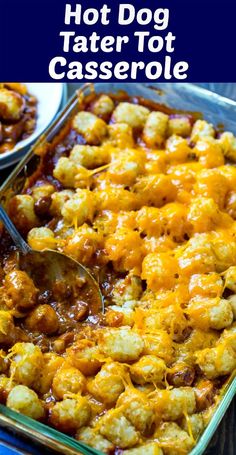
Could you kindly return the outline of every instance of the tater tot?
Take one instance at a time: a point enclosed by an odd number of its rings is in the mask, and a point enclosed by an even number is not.
[[[71,434],[76,432],[79,428],[87,424],[89,420],[90,416],[90,407],[87,398],[77,395],[76,399],[68,398],[56,403],[50,411],[49,420],[50,424],[60,431]]]
[[[123,378],[125,377],[126,373],[125,367],[124,367],[117,362],[112,362],[104,364],[100,371],[94,378],[87,386],[90,393],[98,399],[104,403],[109,404],[114,404],[117,400],[119,396],[124,390],[124,382]]]
[[[195,143],[200,139],[203,138],[214,137],[215,135],[215,131],[213,125],[209,123],[204,120],[197,120],[194,124],[191,135],[191,141]]]
[[[131,447],[138,443],[139,437],[138,433],[121,411],[119,413],[116,409],[107,411],[105,415],[101,417],[100,422],[99,420],[100,433],[104,436],[115,445],[123,449]]]
[[[34,385],[42,370],[44,365],[44,360],[43,355],[39,347],[34,345],[33,343],[25,343],[17,342],[11,350],[11,354],[10,361],[11,359],[10,372],[12,378],[17,382],[29,387]]]
[[[144,254],[142,244],[142,240],[140,237],[139,233],[130,229],[120,228],[113,234],[109,236],[105,243],[105,249],[108,259],[112,261],[115,269],[118,271],[131,271],[138,276],[140,273],[142,261]]]
[[[98,116],[106,116],[112,113],[113,110],[115,106],[113,101],[108,95],[104,94],[103,94],[99,96],[99,97],[93,104],[93,105],[92,109],[94,114]]]
[[[85,223],[73,232],[73,234],[67,239],[67,243],[63,248],[64,253],[72,257],[78,261],[85,264],[89,264],[91,260],[99,249],[101,250],[103,247],[103,235],[92,228]]]
[[[25,415],[34,419],[39,420],[43,418],[45,413],[44,408],[36,393],[24,385],[16,385],[10,392],[7,399],[6,405],[13,410],[21,413]]]
[[[161,213],[159,209],[155,207],[149,207],[145,206],[140,209],[140,210],[136,212],[136,221],[139,231],[142,233],[149,235],[159,236],[161,233]]]
[[[145,124],[143,132],[143,138],[146,144],[150,147],[157,147],[163,145],[164,140],[166,136],[168,126],[169,116],[161,112],[151,112],[148,116],[146,121]]]
[[[72,126],[78,133],[82,135],[87,143],[93,145],[99,145],[107,134],[107,126],[105,122],[101,119],[92,113],[84,111],[81,111],[74,117],[72,122]]]
[[[101,351],[114,360],[121,362],[125,362],[137,360],[143,351],[144,345],[142,338],[139,334],[132,330],[128,327],[124,327],[120,328],[112,328],[108,330],[104,330],[101,335],[101,338],[99,344]]]
[[[209,238],[208,234],[202,233],[194,236],[182,247],[176,250],[176,256],[181,272],[186,274],[186,276],[190,276],[197,273],[205,273],[214,272],[216,268],[216,260],[211,239]]]
[[[145,176],[139,178],[134,186],[134,191],[139,194],[143,205],[153,205],[156,207],[161,207],[167,203],[171,202],[175,199],[177,192],[175,185],[172,182],[170,176],[165,175],[161,174],[156,174],[154,175]]]
[[[98,450],[103,453],[109,454],[113,449],[114,451],[114,444],[107,439],[105,438],[94,429],[89,427],[82,427],[81,429],[77,431],[76,435],[76,439]]]
[[[167,168],[167,162],[168,162],[167,158],[166,153],[165,151],[157,150],[153,150],[153,148],[150,152],[146,152],[146,156],[147,160],[145,164],[145,174],[148,175],[153,175],[163,173],[165,173]]]
[[[113,114],[112,118],[115,123],[125,123],[132,127],[133,128],[141,128],[143,127],[148,116],[150,111],[145,107],[140,105],[124,102],[120,102],[117,106],[113,112]]]
[[[117,402],[117,408],[121,408],[125,416],[132,424],[135,428],[137,430],[144,434],[148,434],[151,430],[155,420],[154,408],[152,404],[149,400],[146,394],[134,388],[128,387],[125,392],[121,394]]]
[[[169,136],[174,135],[178,135],[184,137],[186,137],[190,135],[191,131],[191,124],[189,118],[185,116],[179,116],[177,117],[169,118],[167,134]]]
[[[111,210],[115,212],[118,212],[122,210],[134,210],[140,206],[140,200],[138,196],[132,192],[123,188],[117,188],[109,187],[104,190],[96,190],[96,197],[97,201],[98,209],[103,210]]]
[[[19,120],[23,112],[25,105],[25,103],[24,98],[14,91],[5,89],[6,88],[1,88],[0,91],[0,119],[5,120],[11,120],[15,121]]]
[[[223,331],[219,339],[217,344],[225,343],[225,345],[227,345],[231,347],[236,351],[236,323],[233,323],[231,326]]]
[[[199,140],[196,144],[194,149],[193,150],[196,154],[199,159],[199,162],[203,164],[205,168],[214,168],[225,165],[224,164],[224,156],[222,152],[222,149],[215,139],[209,138]]]
[[[79,169],[78,170],[78,165],[73,161],[66,157],[60,157],[53,171],[53,174],[55,178],[61,182],[64,187],[74,188],[75,186],[75,179]]]
[[[52,390],[55,397],[60,400],[65,398],[67,394],[75,394],[80,393],[84,390],[86,381],[84,375],[77,369],[73,367],[68,366],[67,368],[66,366],[59,369],[56,373],[53,379],[52,384]]]
[[[225,165],[218,168],[218,170],[220,173],[222,175],[227,179],[230,191],[235,190],[236,178],[236,167],[229,164],[225,164]]]
[[[127,186],[133,185],[137,178],[139,174],[142,174],[144,170],[145,158],[145,154],[141,149],[139,152],[135,149],[130,149],[126,148],[125,153],[119,153],[116,159],[116,154],[108,169],[107,172],[108,179],[115,184],[123,184]]]
[[[135,211],[122,211],[119,213],[110,210],[106,210],[101,212],[95,220],[94,227],[104,233],[105,236],[112,234],[120,227],[131,229],[135,229],[136,225],[135,220]]]
[[[44,354],[43,353],[44,365],[43,371],[41,371],[38,379],[36,383],[35,389],[42,395],[48,393],[52,385],[52,382],[54,377],[56,373],[61,367],[64,362],[64,358],[52,352],[48,352]]]
[[[38,290],[35,286],[32,279],[28,276],[26,272],[19,270],[14,270],[5,275],[5,285],[8,298],[6,302],[10,309],[15,310],[21,310],[25,311],[30,309],[35,305],[37,300]]]
[[[52,185],[48,183],[44,183],[33,187],[32,190],[32,196],[34,200],[36,203],[41,199],[46,197],[50,197],[55,191],[55,187]]]
[[[213,231],[210,235],[210,239],[212,243],[212,249],[214,253],[215,259],[215,268],[218,273],[222,273],[231,266],[235,265],[236,249],[236,244],[235,237],[232,231]]]
[[[204,168],[202,164],[198,162],[190,162],[186,163],[176,164],[169,166],[167,173],[169,175],[171,175],[172,179],[175,180],[178,189],[182,189],[188,192],[190,192],[191,191],[196,180],[197,175],[199,171],[203,170],[203,168]]]
[[[230,326],[233,320],[233,312],[230,304],[227,299],[222,299],[218,298],[198,299],[190,301],[186,311],[190,319],[194,323],[195,327],[206,329],[206,330],[210,328],[213,329],[220,330],[226,327]]]
[[[52,200],[50,208],[50,213],[54,216],[60,216],[64,205],[68,200],[72,198],[72,197],[75,193],[71,190],[62,190],[64,191],[55,192],[52,194],[51,199]]]
[[[73,366],[77,368],[86,376],[90,376],[96,374],[101,367],[101,363],[98,359],[100,352],[98,347],[91,340],[83,339],[72,345],[72,347],[67,349],[66,354],[66,358]]]
[[[191,365],[195,364],[194,355],[195,351],[206,348],[210,348],[215,346],[218,339],[218,334],[216,331],[210,330],[206,332],[198,328],[194,328],[187,339],[185,340],[184,344],[180,345],[177,351],[177,357],[179,357],[182,362],[184,358]]]
[[[188,158],[192,152],[191,148],[188,145],[187,140],[180,136],[176,135],[171,135],[166,142],[166,153],[167,159],[174,163],[183,162],[185,162]]]
[[[154,437],[157,438],[160,443],[164,448],[164,455],[178,455],[182,452],[183,453],[189,453],[194,445],[194,441],[192,437],[185,431],[180,428],[175,422],[163,422],[157,429],[155,433]]]
[[[178,388],[174,388],[170,390],[158,390],[156,394],[151,401],[152,401],[155,407],[156,411],[161,417],[162,419],[174,421],[178,419],[183,416],[185,411],[189,414],[193,414],[196,409],[196,400],[194,391],[192,387],[180,387]]]
[[[175,285],[178,272],[178,264],[175,258],[171,255],[167,253],[149,253],[144,259],[142,265],[142,279],[146,280],[148,287],[154,291],[157,291],[162,288],[170,288]]]
[[[146,383],[153,383],[157,384],[163,381],[166,368],[165,362],[161,359],[153,355],[146,355],[141,357],[138,361],[133,364],[130,369],[131,379],[137,384],[142,385]]]
[[[187,218],[187,209],[184,204],[173,202],[165,205],[161,208],[159,212],[160,216],[160,223],[161,233],[170,237],[176,242],[182,242],[189,237],[192,232],[192,227]]]
[[[141,316],[141,328],[144,326],[147,332],[155,333],[162,329],[166,330],[173,340],[177,341],[177,342],[182,340],[185,332],[188,327],[188,322],[185,316],[183,309],[178,305],[169,304],[167,307],[159,308],[150,310],[144,314],[143,319]]]
[[[9,203],[8,208],[8,213],[10,217],[21,233],[27,233],[31,229],[39,225],[39,222],[34,210],[34,200],[32,196],[23,194],[25,195],[17,195],[12,198]]]
[[[208,297],[216,297],[220,296],[223,291],[223,281],[220,275],[213,272],[208,274],[194,274],[190,277],[189,286],[189,292],[190,298],[197,296]]]
[[[193,232],[196,233],[206,232],[212,230],[217,227],[220,221],[220,212],[218,206],[215,201],[211,198],[201,197],[197,197],[190,203],[187,219],[191,224],[193,228]]]
[[[40,227],[38,228],[34,228],[29,231],[27,238],[28,243],[31,248],[35,250],[41,251],[45,249],[55,249],[56,247],[56,243],[54,234],[52,230],[48,228],[44,227]]]
[[[75,145],[70,153],[70,160],[76,163],[87,168],[88,169],[92,169],[104,165],[110,161],[110,152],[108,147],[101,147],[85,145]]]
[[[136,300],[138,300],[141,295],[142,291],[142,287],[141,280],[138,276],[133,276],[129,274],[125,278],[121,278],[116,281],[112,289],[112,300],[114,304],[118,306],[122,306],[125,302]]]
[[[229,184],[225,176],[221,174],[218,169],[204,169],[197,174],[196,184],[194,186],[194,191],[196,195],[200,195],[202,197],[212,198],[216,203],[219,207],[221,209],[224,205],[227,192],[229,189]]]
[[[78,226],[82,225],[85,221],[89,220],[91,221],[93,217],[95,209],[94,197],[90,191],[85,189],[77,189],[75,194],[67,201],[65,202],[63,207],[61,213],[66,222],[73,224],[73,223]]]
[[[143,353],[146,355],[152,355],[157,356],[168,362],[171,360],[173,352],[173,348],[172,341],[170,335],[163,330],[155,330],[155,333],[145,334],[144,333],[143,338],[145,345]]]

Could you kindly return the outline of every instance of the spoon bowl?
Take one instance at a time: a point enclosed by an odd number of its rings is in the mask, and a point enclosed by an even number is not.
[[[97,282],[88,269],[78,262],[70,257],[55,250],[45,249],[41,251],[32,250],[19,233],[2,206],[0,204],[0,218],[8,232],[18,249],[17,257],[19,269],[25,271],[30,277],[41,293],[47,291],[52,292],[54,296],[58,295],[61,300],[68,301],[72,304],[78,300],[87,304],[89,309],[89,315],[97,315],[101,310],[104,314],[104,304],[101,292]]]

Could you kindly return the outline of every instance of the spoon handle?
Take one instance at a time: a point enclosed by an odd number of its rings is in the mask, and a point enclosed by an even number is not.
[[[0,204],[0,219],[3,223],[6,229],[17,247],[23,254],[25,254],[31,251],[31,248],[29,246],[21,236],[7,214],[3,207]]]

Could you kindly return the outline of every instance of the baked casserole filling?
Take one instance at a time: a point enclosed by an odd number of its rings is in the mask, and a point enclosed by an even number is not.
[[[94,94],[80,101],[80,111],[70,119],[56,138],[41,151],[40,165],[27,181],[23,192],[10,198],[6,207],[12,220],[33,249],[58,249],[88,267],[99,282],[107,311],[94,314],[87,303],[78,299],[71,305],[72,290],[55,283],[55,288],[40,292],[30,277],[18,267],[16,251],[4,229],[0,226],[0,345],[0,401],[12,409],[44,422],[105,453],[124,452],[132,455],[179,455],[189,453],[206,427],[219,400],[224,386],[236,367],[236,208],[236,139],[232,133],[218,131],[208,122],[186,113],[176,113],[164,107],[135,97]]]

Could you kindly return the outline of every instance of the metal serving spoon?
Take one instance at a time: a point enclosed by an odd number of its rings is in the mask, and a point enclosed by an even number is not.
[[[81,301],[86,302],[89,306],[89,314],[94,315],[101,311],[104,312],[104,304],[101,292],[98,283],[87,269],[80,263],[66,255],[53,250],[47,249],[40,251],[36,251],[30,248],[28,244],[23,239],[10,219],[4,208],[0,204],[0,218],[12,239],[18,250],[18,254],[19,268],[27,273],[32,279],[36,287],[42,292],[47,290],[52,291],[55,287],[56,282],[59,294],[64,294],[64,298],[73,299],[73,296]]]

